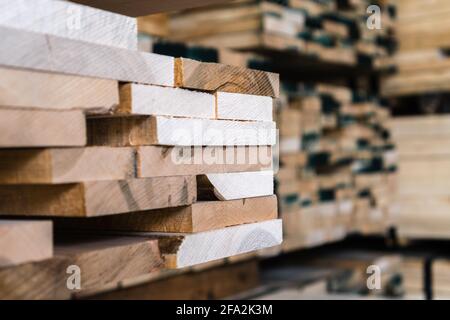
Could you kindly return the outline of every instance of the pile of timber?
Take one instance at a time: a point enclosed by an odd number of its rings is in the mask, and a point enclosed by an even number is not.
[[[103,287],[159,270],[182,268],[279,245],[282,241],[282,223],[278,218],[272,166],[272,148],[276,140],[276,125],[272,118],[273,99],[279,95],[278,75],[244,68],[171,57],[137,51],[137,19],[65,1],[51,0],[25,0],[17,3],[1,1],[0,32],[2,36],[0,55],[0,216],[0,298],[70,298],[75,293],[94,293]],[[69,28],[67,22],[73,12],[81,14],[82,19]]]
[[[394,57],[394,63],[398,73],[386,78],[383,84],[382,91],[387,96],[408,96],[439,92],[448,92],[450,88],[450,59],[448,49],[450,45],[450,21],[448,17],[450,13],[450,2],[446,0],[397,0],[398,18],[396,28],[399,44],[399,51]]]
[[[398,213],[396,224],[399,235],[406,238],[441,238],[448,239],[450,235],[449,194],[449,178],[446,174],[450,172],[450,147],[449,143],[450,133],[450,116],[444,115],[436,115],[432,116],[416,116],[396,118],[392,124],[393,134],[398,145],[399,163],[398,188],[398,197],[397,201]]]
[[[280,131],[279,155],[280,169],[276,176],[281,215],[284,223],[285,239],[283,246],[287,250],[318,245],[328,242],[340,240],[350,233],[377,234],[384,233],[389,226],[393,191],[395,187],[396,159],[396,151],[390,135],[388,120],[390,112],[375,101],[357,101],[353,96],[352,91],[344,87],[320,84],[313,86],[291,86],[287,94],[287,104],[281,104],[277,112],[277,120]]]
[[[352,1],[352,5],[344,1],[324,1],[302,0],[278,1],[257,1],[245,0],[232,2],[210,7],[187,10],[166,16],[152,16],[140,18],[139,30],[143,34],[170,39],[172,41],[187,42],[208,47],[233,49],[243,51],[256,51],[265,53],[287,51],[314,58],[320,61],[352,66],[360,65],[381,68],[386,67],[386,60],[392,52],[393,46],[392,10],[387,6],[383,6],[383,22],[387,23],[378,30],[369,30],[366,25],[368,16],[367,9],[369,3],[365,1]],[[148,43],[148,38],[142,37],[144,43]]]

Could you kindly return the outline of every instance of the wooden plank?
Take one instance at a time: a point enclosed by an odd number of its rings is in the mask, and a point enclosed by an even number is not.
[[[210,199],[229,200],[268,196],[274,194],[274,176],[272,171],[262,171],[260,172],[225,173],[223,174],[208,174],[197,177],[198,189],[198,195],[200,199]]]
[[[272,121],[273,119],[272,112],[273,114],[273,103],[272,98],[263,96],[258,96],[235,93],[217,92],[216,95],[216,102],[217,118],[220,119],[241,120],[264,121]]]
[[[272,169],[272,148],[267,146],[239,147],[185,147],[183,148],[175,147],[145,146],[137,148],[138,162],[137,167],[138,177],[174,176],[181,175],[197,175],[209,173],[242,172],[248,172]]]
[[[24,110],[0,108],[0,147],[4,148],[31,147],[81,146],[86,145],[86,124],[85,117],[82,111],[58,111]]]
[[[0,105],[6,107],[50,109],[58,110],[79,109],[89,113],[112,113],[119,104],[119,97],[118,82],[113,80],[91,78],[59,74],[16,69],[0,68]]]
[[[275,122],[253,122],[218,120],[178,118],[172,118],[161,116],[142,116],[140,117],[102,118],[88,119],[88,137],[90,145],[123,146],[161,145],[172,146],[241,146],[274,145],[276,138]]]
[[[55,249],[55,257],[43,261],[23,264],[18,266],[6,268],[0,268],[0,299],[68,299],[80,290],[70,290],[67,285],[69,278],[73,273],[68,273],[68,267],[75,265],[81,268],[81,293],[111,283],[117,285],[122,281],[149,273],[158,270],[162,263],[157,241],[144,238],[128,238],[124,237],[97,239],[90,237],[75,242],[56,244]]]
[[[123,299],[156,300],[197,300],[220,299],[249,290],[258,286],[259,282],[259,270],[257,260],[247,261],[220,266],[199,272],[193,271],[129,287],[121,287],[111,291],[92,296],[91,299],[102,300],[119,300]]]
[[[2,49],[0,53],[0,66],[31,69],[40,71],[53,72],[109,79],[127,82],[134,82],[166,86],[174,86],[174,58],[150,53],[112,47],[43,34],[19,30],[0,26],[0,35],[2,39]]]
[[[135,177],[135,151],[130,148],[87,147],[89,148],[64,148],[40,149],[0,150],[0,184],[47,184],[80,182],[84,181],[117,180],[127,179]]]
[[[226,201],[197,202],[189,206],[118,215],[106,217],[86,219],[63,219],[57,220],[56,225],[57,228],[80,230],[103,230],[134,232],[161,232],[184,233],[202,232],[219,229],[232,226],[277,219],[278,215],[277,208],[277,200],[276,196],[269,196],[249,199]]]
[[[181,87],[209,91],[215,91],[249,94],[275,97],[279,97],[279,78],[278,74],[248,69],[240,67],[225,65],[214,63],[205,63],[183,58],[177,58],[175,62],[175,82],[176,86]]]
[[[67,260],[58,258],[53,258],[38,262],[26,263],[21,265],[7,268],[0,268],[0,299],[5,300],[15,300],[20,299],[24,300],[51,299],[69,299],[71,293],[67,289],[66,282],[68,275],[66,272],[68,265]]]
[[[203,118],[215,119],[215,100],[213,95],[208,93],[198,92],[183,89],[135,84],[126,84],[121,86],[120,91],[120,96],[121,102],[118,111],[120,113],[144,115],[158,115]]]
[[[73,217],[90,217],[178,206],[192,204],[196,199],[196,189],[195,177],[173,177],[137,179],[114,181],[99,181],[74,184],[52,185],[4,185],[0,187],[0,215],[50,216]]]
[[[114,12],[134,17],[148,15],[154,13],[166,12],[202,6],[216,4],[224,2],[224,0],[169,0],[159,2],[144,0],[133,0],[129,1],[121,0],[71,0],[71,1]]]
[[[81,289],[72,291],[72,295],[78,292],[97,291],[109,284],[116,284],[121,281],[145,275],[160,269],[164,263],[160,254],[157,240],[138,237],[104,237],[80,236],[78,237],[70,237],[59,242],[55,248],[55,256],[66,259],[71,265],[75,265],[79,267],[81,271]]]
[[[270,220],[262,222],[230,227],[211,231],[189,234],[150,233],[158,237],[161,251],[166,261],[166,267],[174,269],[186,267],[219,259],[275,246],[281,244],[282,240],[282,227],[281,220]]]
[[[53,254],[53,230],[51,221],[26,221],[0,220],[0,267],[8,267],[28,262],[39,261],[51,258]]]
[[[7,0],[0,0],[0,11],[4,13],[0,18],[0,25],[7,27],[68,38],[76,40],[91,42],[99,44],[133,50],[137,50],[137,24],[136,19],[113,13],[95,9],[87,6],[79,5],[65,1],[45,0],[20,0],[13,3]]]

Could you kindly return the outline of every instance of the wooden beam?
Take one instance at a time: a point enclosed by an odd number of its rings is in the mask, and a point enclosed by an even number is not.
[[[268,196],[274,194],[274,177],[272,171],[262,171],[260,172],[247,172],[235,173],[213,174],[208,174],[197,177],[198,189],[198,195],[200,199],[209,200],[207,199],[229,200]]]
[[[73,146],[84,146],[86,143],[86,123],[84,114],[80,111],[59,111],[23,110],[0,108],[0,148],[34,147]]]
[[[19,30],[0,26],[0,36],[2,40],[2,49],[0,53],[0,66],[22,68],[48,72],[52,72],[109,79],[127,82],[134,82],[166,86],[174,86],[174,59],[170,57],[149,53],[106,46],[49,35]],[[22,54],[17,54],[18,50]]]
[[[96,230],[100,231],[105,230],[131,232],[160,232],[189,233],[209,231],[237,225],[259,222],[269,220],[277,219],[278,215],[277,208],[277,200],[276,196],[269,196],[249,199],[225,201],[198,202],[188,206],[178,207],[134,213],[87,219],[61,219],[56,221],[56,227],[64,229],[85,230]]]
[[[51,184],[106,180],[122,180],[136,177],[135,170],[135,151],[131,148],[87,147],[89,148],[64,148],[40,149],[0,150],[0,184]]]
[[[271,170],[272,166],[272,148],[268,146],[234,147],[233,146],[223,147],[172,147],[150,146],[137,147],[137,156],[138,160],[137,169],[139,177],[171,176],[184,175],[197,175],[209,173],[242,172],[248,172],[266,170]]]
[[[279,93],[279,78],[278,74],[249,69],[245,68],[214,63],[205,63],[189,59],[181,58],[177,58],[175,62],[175,82],[176,86],[185,88],[216,92],[216,91],[225,92],[249,94],[274,97],[278,97]]]
[[[43,72],[36,72],[29,70],[24,70],[4,68],[0,68],[0,87],[2,88],[0,98],[0,105],[6,107],[50,109],[59,110],[79,109],[89,113],[113,113],[119,104],[119,97],[118,82],[113,80],[91,78]]]
[[[219,120],[176,118],[172,118],[161,116],[143,116],[139,117],[103,118],[88,119],[89,145],[124,146],[159,145],[174,146],[241,146],[274,145],[276,138],[276,126],[274,122],[252,122]]]
[[[39,261],[51,258],[53,254],[53,230],[51,221],[26,221],[0,220],[0,267],[6,267],[34,261]]]
[[[122,281],[149,273],[157,270],[161,267],[162,263],[157,241],[150,239],[142,238],[110,237],[102,239],[90,237],[66,243],[56,244],[54,257],[40,262],[27,263],[12,267],[0,268],[0,299],[68,299],[76,293],[92,290],[96,292],[102,287],[108,284],[118,285]],[[73,274],[68,267],[74,265],[80,267],[81,275],[81,291],[75,289],[71,291],[67,286],[69,278]]]
[[[273,101],[271,97],[260,96],[241,94],[237,93],[217,92],[216,95],[216,101],[217,119],[243,120],[260,121],[273,121]]]
[[[118,111],[120,113],[146,115],[159,115],[215,119],[215,100],[212,94],[175,88],[134,84],[126,84],[121,86],[120,91],[120,98],[121,102]]]
[[[196,189],[195,177],[180,176],[175,177],[136,179],[113,181],[100,181],[58,185],[6,185],[0,186],[0,215],[52,216],[69,217],[88,217],[122,213],[192,204],[196,199]]]
[[[128,287],[120,287],[115,290],[92,296],[91,299],[102,300],[119,300],[123,299],[156,300],[197,300],[220,299],[228,297],[249,290],[258,286],[259,282],[259,271],[257,259],[238,263],[228,264],[205,270],[199,272],[193,271],[169,277],[159,280]]]
[[[58,243],[55,248],[55,256],[66,259],[71,265],[75,265],[80,268],[81,274],[81,289],[72,292],[98,291],[108,284],[116,284],[123,280],[132,279],[136,277],[144,275],[160,269],[164,263],[160,254],[157,240],[138,237],[90,237],[80,236],[78,237],[71,237]]]
[[[91,42],[99,44],[133,50],[137,50],[137,24],[136,19],[113,13],[95,9],[87,6],[79,5],[65,1],[45,0],[23,0],[12,3],[6,0],[0,0],[0,11],[4,13],[0,18],[0,25],[12,28],[57,36],[83,41]]]
[[[71,1],[114,12],[134,17],[148,15],[154,13],[166,12],[215,4],[229,1],[231,0],[168,0],[160,2],[158,0],[157,2],[149,0],[133,0],[129,1],[123,0],[71,0]]]
[[[166,268],[181,268],[195,265],[219,259],[270,247],[281,244],[282,240],[282,227],[281,220],[269,220],[269,221],[230,227],[212,231],[188,234],[151,233],[158,237],[161,251],[166,261]]]

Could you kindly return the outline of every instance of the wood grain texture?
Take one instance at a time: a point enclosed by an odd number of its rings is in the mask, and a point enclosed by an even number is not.
[[[113,181],[99,181],[74,184],[52,185],[4,185],[0,187],[0,215],[8,215],[49,216],[76,217],[88,217],[122,213],[192,204],[196,199],[196,188],[195,177],[180,176],[175,177],[136,179]]]
[[[198,272],[194,271],[130,287],[120,287],[115,290],[92,296],[91,299],[104,300],[129,300],[133,299],[146,300],[199,300],[222,299],[249,290],[258,286],[259,282],[259,273],[258,262],[254,260],[230,264],[208,269]]]
[[[0,220],[0,267],[6,267],[34,261],[39,261],[51,258],[53,255],[53,230],[51,221],[26,221]]]
[[[271,97],[259,96],[235,93],[217,92],[216,95],[216,101],[217,119],[243,120],[258,121],[273,121],[273,102]]]
[[[213,91],[249,94],[274,97],[278,97],[279,93],[279,78],[278,74],[271,73],[215,63],[205,63],[183,58],[177,58],[175,62],[175,82],[176,86],[181,87],[209,91]]]
[[[206,118],[212,119],[215,118],[215,103],[214,96],[208,93],[198,92],[183,89],[133,84],[126,84],[121,86],[120,91],[120,96],[121,102],[118,112],[128,114],[152,115],[178,116],[183,117]]]
[[[242,172],[248,172],[264,170],[271,170],[272,166],[272,148],[267,146],[239,147],[230,146],[226,147],[172,147],[150,146],[137,147],[138,160],[137,169],[139,177],[169,176],[186,175],[197,175],[209,173]]]
[[[0,150],[0,184],[51,184],[106,180],[119,180],[133,178],[135,177],[135,151],[131,148],[87,147],[89,148],[61,148],[6,150]]]
[[[67,275],[66,270],[67,266],[71,264],[65,259],[55,257],[39,262],[26,263],[18,266],[4,268],[0,268],[0,299],[5,300],[26,300],[49,299],[54,300],[69,299],[71,294],[67,289],[66,284]]]
[[[81,271],[81,289],[75,292],[92,291],[97,291],[109,284],[116,284],[124,280],[130,279],[147,274],[160,269],[163,265],[163,261],[159,249],[157,240],[138,237],[80,237],[71,237],[59,243],[55,248],[55,256],[68,260],[71,264],[79,267]]]
[[[245,172],[235,173],[213,174],[208,174],[197,177],[198,189],[198,198],[208,200],[208,199],[229,200],[268,196],[274,194],[274,178],[273,171],[263,171],[259,172]]]
[[[188,206],[173,208],[161,209],[142,212],[87,219],[63,219],[57,220],[56,225],[57,228],[80,230],[96,230],[100,231],[105,230],[131,232],[158,232],[189,233],[209,231],[237,225],[259,222],[269,220],[277,219],[278,215],[277,208],[277,200],[276,196],[270,196],[241,200],[223,201],[198,202]]]
[[[155,13],[166,12],[215,4],[224,2],[224,0],[170,0],[163,1],[135,0],[71,0],[71,1],[114,12],[134,17],[143,16]]]
[[[119,99],[118,82],[113,80],[99,79],[43,72],[37,72],[26,70],[0,68],[0,105],[6,107],[50,109],[59,110],[79,109],[89,113],[112,113],[119,104]]]
[[[0,35],[2,39],[2,49],[0,53],[0,66],[23,68],[41,71],[61,73],[83,76],[102,78],[128,82],[134,82],[167,86],[174,86],[174,59],[170,57],[149,53],[106,46],[49,35],[30,32],[0,26]]]
[[[137,23],[136,19],[113,13],[95,9],[90,7],[74,4],[66,1],[52,0],[17,0],[12,3],[7,0],[0,0],[0,11],[4,13],[0,18],[0,25],[12,28],[58,36],[83,41],[91,42],[103,45],[118,47],[133,50],[137,50]]]
[[[31,110],[24,110],[0,108],[0,147],[5,148],[32,147],[75,146],[84,146],[86,143],[86,123],[84,114],[80,111],[53,111]]]
[[[166,261],[166,268],[182,268],[219,259],[270,247],[281,244],[282,240],[282,227],[281,220],[269,220],[269,221],[230,227],[211,231],[189,234],[151,233],[158,237],[161,251]]]
[[[0,299],[50,299],[55,300],[68,299],[76,293],[99,289],[105,285],[112,283],[118,285],[123,281],[158,270],[163,265],[157,241],[145,238],[110,237],[102,238],[83,237],[85,238],[55,245],[55,257],[39,262],[27,263],[14,267],[0,268]],[[76,264],[81,270],[81,290],[68,290],[67,283],[72,273],[67,273],[68,267]]]
[[[143,116],[139,117],[103,118],[88,119],[88,127],[89,145],[122,146],[160,145],[173,146],[243,146],[274,145],[276,138],[276,126],[274,122],[252,122],[219,120],[176,118],[172,118],[161,116]]]

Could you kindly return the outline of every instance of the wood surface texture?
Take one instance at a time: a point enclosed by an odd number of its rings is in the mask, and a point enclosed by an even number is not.
[[[174,61],[172,57],[96,44],[49,35],[31,32],[0,26],[0,35],[2,39],[2,49],[0,53],[0,66],[30,69],[40,71],[61,73],[130,82],[168,86],[174,86]]]
[[[26,221],[0,220],[0,268],[8,267],[28,262],[39,261],[51,258],[53,255],[53,230],[51,221]]]
[[[52,111],[20,109],[0,108],[0,148],[7,148],[34,147],[67,147],[84,146],[86,143],[86,123],[84,113],[78,110],[72,111]]]
[[[16,69],[0,68],[0,106],[19,108],[32,108],[54,110],[64,110],[79,109],[91,114],[113,113],[119,104],[119,97],[118,82],[113,80],[91,78],[60,74]]]
[[[122,213],[185,205],[195,202],[196,198],[196,186],[195,177],[178,176],[174,177],[135,179],[112,181],[96,181],[72,184],[52,185],[6,185],[0,186],[0,215],[52,216],[69,217],[88,217]]]
[[[12,28],[57,36],[104,45],[118,47],[131,50],[137,50],[137,23],[136,19],[113,13],[95,9],[87,6],[79,5],[65,1],[55,0],[17,0],[13,2],[6,0],[0,0],[0,11],[3,13],[0,18],[0,25]]]
[[[277,219],[278,215],[277,208],[277,200],[276,196],[254,198],[229,201],[220,201],[198,202],[191,205],[172,208],[154,210],[103,217],[87,219],[60,219],[56,221],[56,226],[63,229],[84,230],[136,232],[155,232],[188,233],[201,232],[220,229],[226,227]]]
[[[161,251],[166,261],[166,268],[182,268],[223,258],[245,253],[278,245],[282,243],[282,227],[281,220],[271,220],[262,222],[230,227],[211,231],[189,234],[149,233],[158,237]]]
[[[206,63],[184,58],[177,58],[175,62],[175,84],[179,87],[216,92],[225,92],[249,94],[274,97],[278,97],[279,93],[279,78],[278,74],[238,67],[214,63]]]

